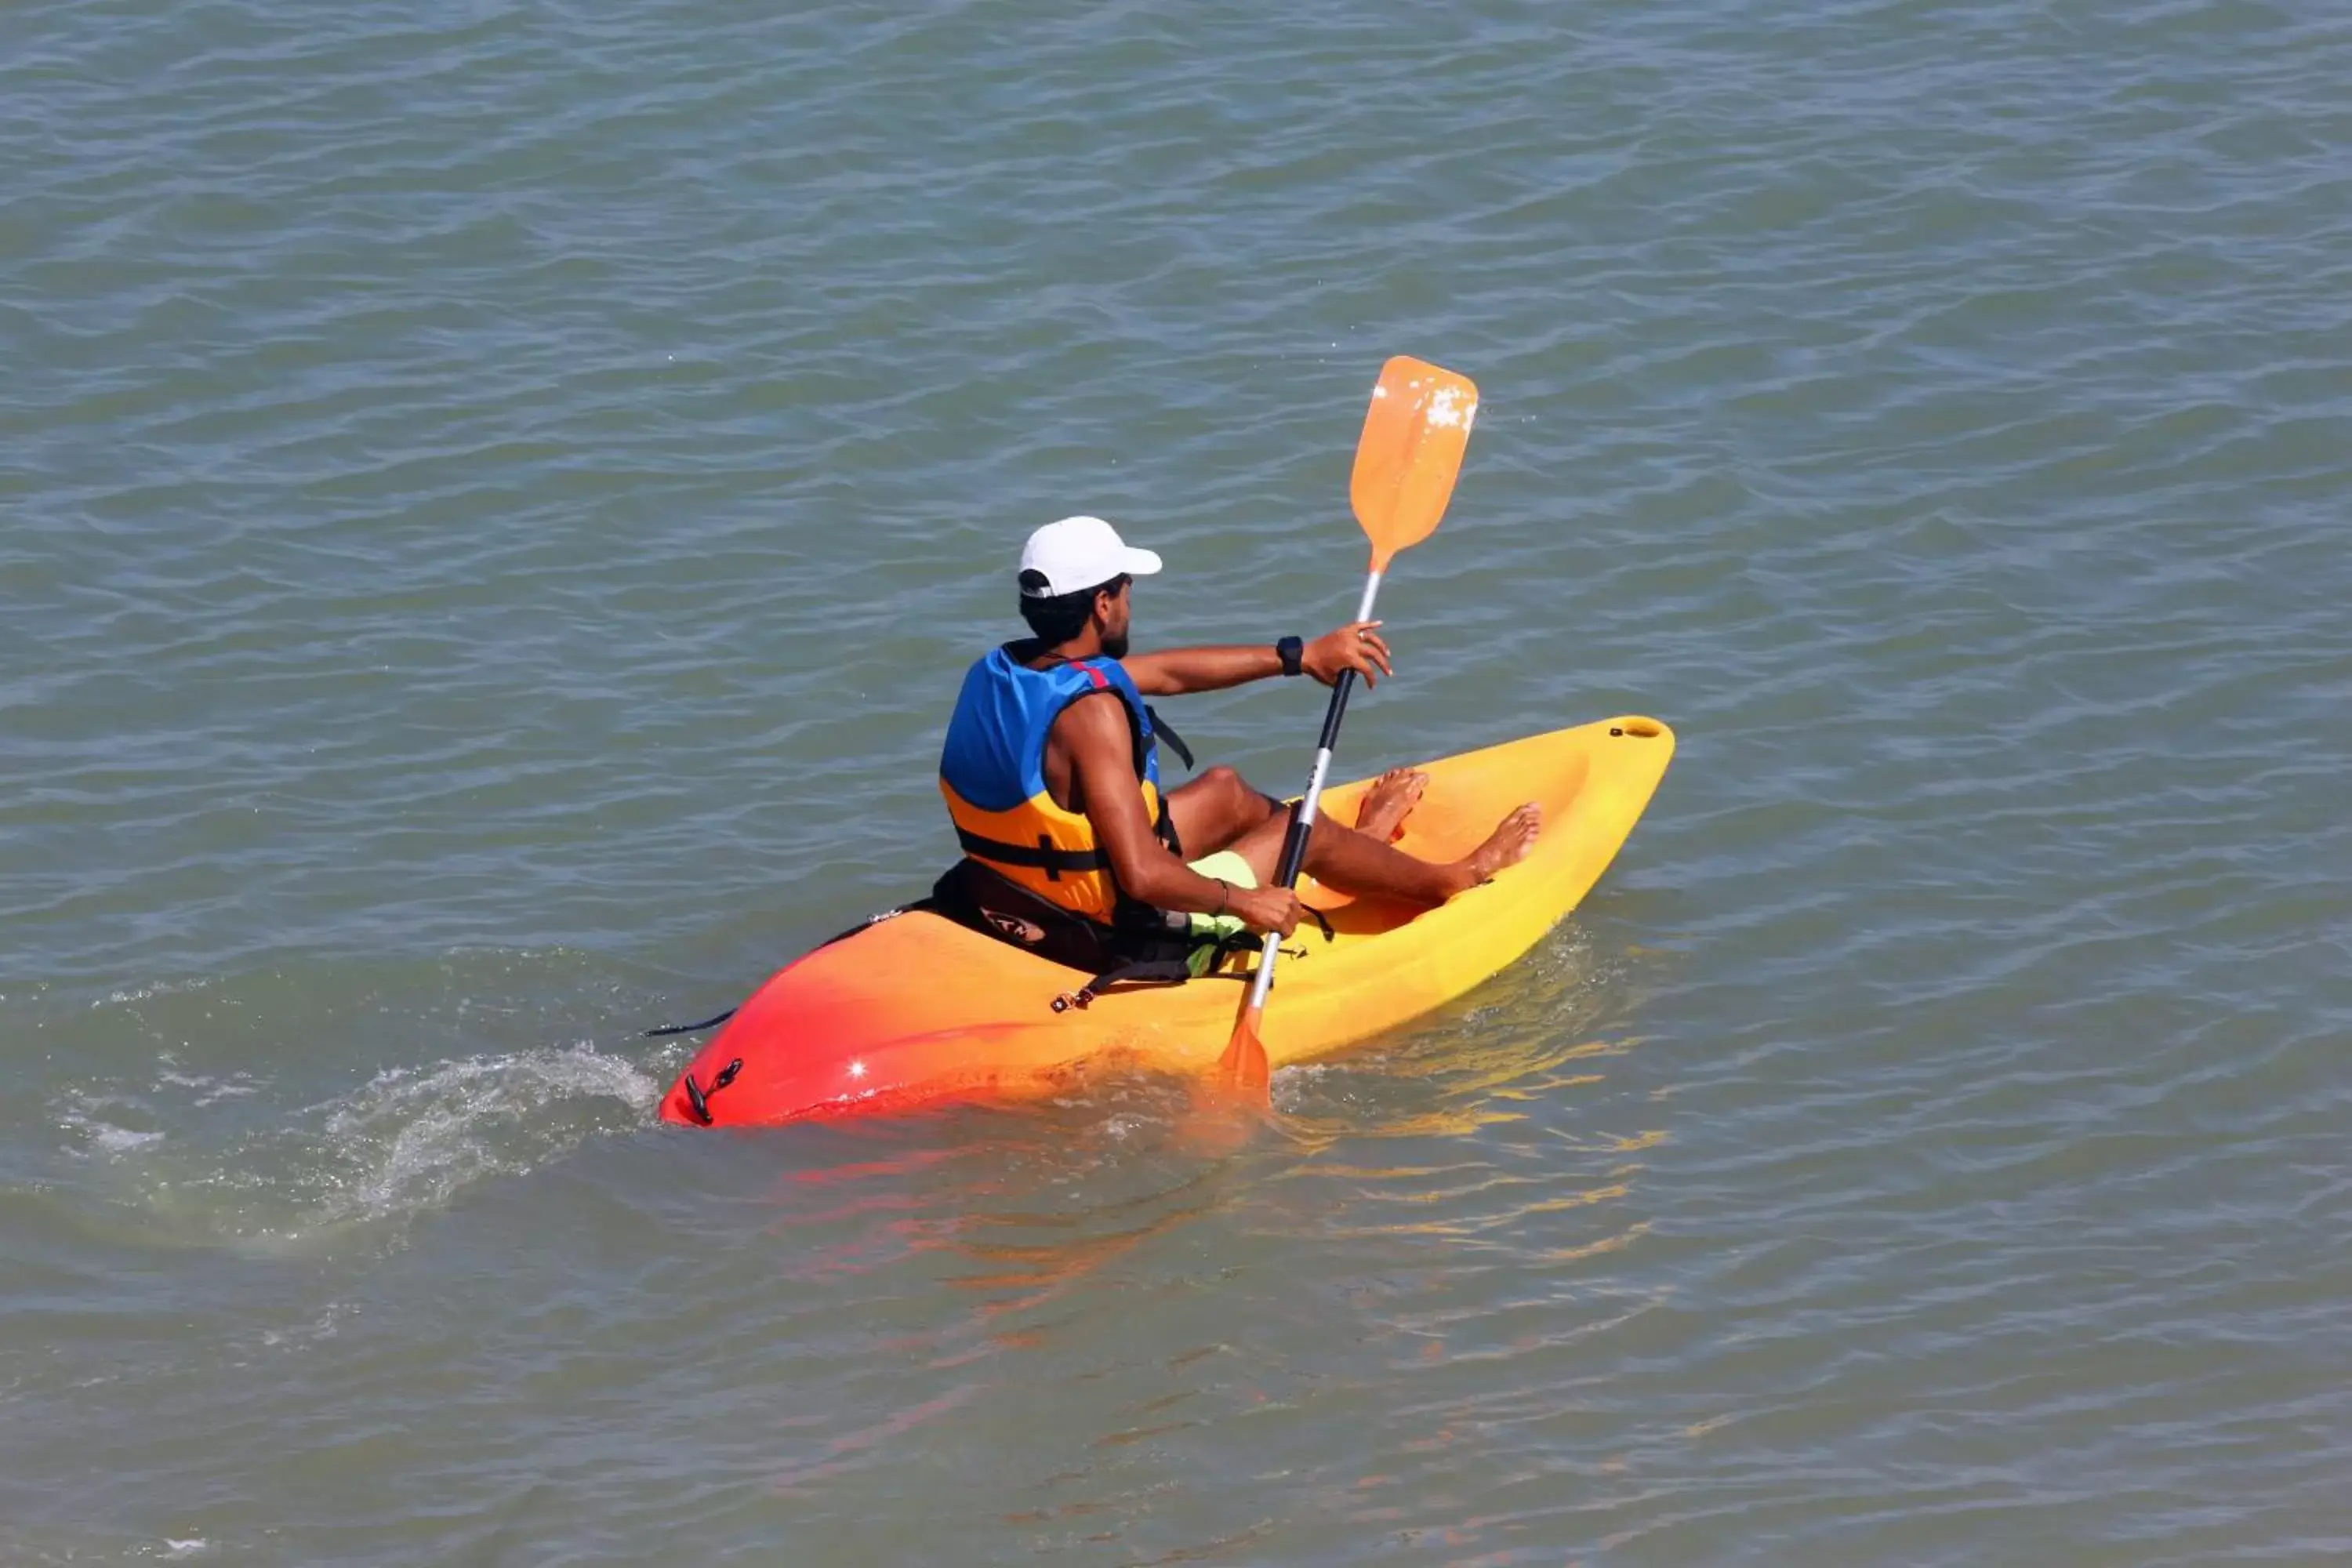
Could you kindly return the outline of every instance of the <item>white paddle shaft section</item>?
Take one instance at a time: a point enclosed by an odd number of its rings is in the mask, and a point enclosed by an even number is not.
[[[1336,727],[1330,728],[1325,737],[1326,743],[1318,745],[1299,813],[1300,832],[1311,835],[1336,742]],[[1269,992],[1281,940],[1279,932],[1268,931],[1265,938],[1247,1006],[1253,1016],[1262,1010]],[[1370,620],[1382,574],[1376,571],[1369,574],[1355,619],[1360,622]]]

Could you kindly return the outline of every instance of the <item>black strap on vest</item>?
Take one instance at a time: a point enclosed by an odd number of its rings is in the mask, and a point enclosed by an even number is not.
[[[1055,847],[1048,836],[1040,834],[1034,845],[1022,845],[986,837],[958,826],[956,830],[960,847],[972,858],[1002,865],[1045,870],[1049,880],[1057,882],[1065,872],[1079,876],[1111,868],[1108,852],[1101,848],[1073,850]],[[1181,856],[1181,845],[1165,794],[1160,796],[1153,833],[1173,853]]]
[[[1049,880],[1059,880],[1064,873],[1085,874],[1103,870],[1108,862],[1102,849],[1069,850],[1055,847],[1049,837],[1041,834],[1035,845],[1021,845],[989,838],[958,826],[957,835],[961,848],[976,858],[1004,865],[1044,870]]]
[[[1187,770],[1192,770],[1197,766],[1194,754],[1180,734],[1160,717],[1155,709],[1147,704],[1144,709],[1155,738],[1164,742],[1181,762]]]

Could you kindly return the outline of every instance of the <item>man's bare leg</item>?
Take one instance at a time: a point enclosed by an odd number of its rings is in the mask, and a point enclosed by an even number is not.
[[[1170,813],[1185,855],[1192,859],[1234,846],[1244,835],[1271,819],[1287,822],[1286,807],[1249,786],[1233,768],[1220,764],[1208,769],[1169,794]],[[1370,789],[1357,809],[1357,830],[1385,842],[1393,837],[1426,789],[1427,775],[1413,770],[1395,769],[1382,775]]]
[[[1270,820],[1284,822],[1287,816],[1282,805],[1250,787],[1232,767],[1216,764],[1171,792],[1168,800],[1171,817],[1185,857],[1192,860],[1233,846],[1246,834]]]
[[[1433,905],[1441,903],[1526,857],[1540,831],[1540,809],[1530,802],[1507,816],[1485,842],[1463,858],[1449,862],[1426,861],[1395,849],[1384,840],[1326,819],[1318,820],[1309,839],[1304,868],[1321,883],[1353,896],[1388,897]],[[1281,814],[1250,830],[1230,847],[1249,862],[1263,886],[1272,882],[1286,826],[1286,814]]]
[[[1477,849],[1455,862],[1430,862],[1395,849],[1386,840],[1420,798],[1427,778],[1417,773],[1401,769],[1382,776],[1360,805],[1358,829],[1325,818],[1318,820],[1308,845],[1305,869],[1326,885],[1354,896],[1382,896],[1431,904],[1441,903],[1526,856],[1540,829],[1540,813],[1532,803],[1509,815]],[[1170,795],[1171,815],[1190,859],[1229,847],[1249,862],[1262,886],[1272,884],[1289,812],[1247,784],[1234,769],[1219,765],[1207,770]]]

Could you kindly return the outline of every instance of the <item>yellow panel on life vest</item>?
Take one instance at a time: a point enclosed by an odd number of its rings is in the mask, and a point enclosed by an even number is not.
[[[1083,814],[1065,810],[1044,791],[1007,811],[984,811],[963,801],[942,778],[940,788],[966,853],[1015,884],[1074,912],[1108,922],[1119,900],[1116,880],[1089,819]],[[1156,784],[1145,780],[1139,786],[1147,814],[1157,823],[1161,806]]]

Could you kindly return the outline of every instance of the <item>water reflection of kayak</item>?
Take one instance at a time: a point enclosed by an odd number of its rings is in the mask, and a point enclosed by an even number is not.
[[[1207,1072],[1223,1051],[1244,989],[1224,977],[1109,992],[1083,1007],[1055,1006],[1087,977],[920,910],[884,920],[813,952],[777,973],[735,1013],[663,1099],[663,1119],[689,1125],[751,1125],[895,1111],[954,1100],[1033,1099],[1066,1089],[1083,1070],[1111,1066],[1191,1075]],[[1623,716],[1421,764],[1430,780],[1399,847],[1423,858],[1451,859],[1469,851],[1509,808],[1532,798],[1543,806],[1545,831],[1528,858],[1443,906],[1428,909],[1358,900],[1303,882],[1304,900],[1325,914],[1287,942],[1261,1035],[1275,1066],[1322,1057],[1445,1004],[1517,959],[1579,902],[1611,862],[1649,802],[1675,748],[1672,731],[1653,719]],[[1350,822],[1369,779],[1328,789],[1323,812]]]

